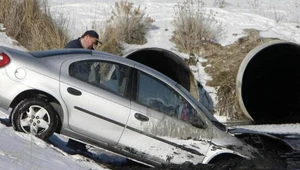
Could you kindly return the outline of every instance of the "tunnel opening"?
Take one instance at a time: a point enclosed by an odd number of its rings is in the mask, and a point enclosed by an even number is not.
[[[242,73],[238,72],[243,76],[237,77],[241,83],[240,96],[240,103],[247,113],[256,123],[293,123],[300,122],[300,65],[299,67],[300,59],[300,46],[296,44],[285,42],[276,42],[265,46],[262,48],[260,47],[252,50],[244,60],[241,67],[244,67],[244,71],[242,68]]]
[[[127,58],[136,61],[154,69],[164,74],[173,80],[181,85],[186,89],[191,92],[190,81],[190,72],[189,68],[182,59],[182,58],[175,54],[167,50],[166,50],[159,48],[145,48],[136,51],[125,56]]]

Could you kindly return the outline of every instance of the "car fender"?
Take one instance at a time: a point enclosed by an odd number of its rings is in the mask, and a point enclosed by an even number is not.
[[[58,113],[62,122],[62,126],[66,126],[68,118],[68,111],[66,106],[60,95],[59,90],[59,84],[58,80],[29,69],[23,68],[26,73],[25,77],[21,79],[17,77],[13,74],[7,74],[8,75],[1,78],[4,79],[6,83],[1,86],[0,91],[5,89],[6,99],[0,100],[0,105],[3,109],[7,110],[11,107],[13,107],[21,101],[25,94],[31,93],[35,95],[42,94],[42,96],[47,95],[53,98],[58,101],[60,107],[54,103],[50,103],[55,109]],[[14,70],[9,70],[10,73]],[[57,91],[52,90],[57,88]],[[15,89],[13,90],[6,90],[8,89]],[[45,81],[38,81],[43,80]],[[38,93],[34,94],[33,93]]]
[[[6,110],[8,110],[13,100],[20,94],[25,91],[32,89],[32,88],[21,83],[15,81],[8,77],[7,74],[2,71],[3,75],[0,74],[1,76],[1,82],[6,82],[4,83],[0,83],[0,94],[6,94],[1,96],[0,97],[0,107]],[[12,89],[14,90],[11,90]]]
[[[251,159],[251,157],[244,155],[232,150],[225,148],[222,147],[222,149],[218,148],[220,149],[213,148],[215,147],[212,145],[211,145],[202,163],[205,164],[211,163],[209,162],[215,158],[215,157],[223,155],[228,155],[226,156],[230,155],[244,158],[249,159]]]

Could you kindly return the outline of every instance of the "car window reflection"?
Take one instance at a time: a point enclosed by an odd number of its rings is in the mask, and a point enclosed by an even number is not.
[[[112,92],[121,96],[125,96],[125,90],[128,84],[129,77],[129,73],[130,67],[119,64],[95,60],[90,60],[88,61],[80,61],[72,63],[69,68],[69,72],[70,76],[87,83],[106,90]]]
[[[181,95],[171,88],[166,84],[159,80],[153,77],[142,72],[138,72],[138,87],[137,102],[138,102],[152,109],[163,113],[189,123],[195,126],[200,128],[203,124],[196,111]]]

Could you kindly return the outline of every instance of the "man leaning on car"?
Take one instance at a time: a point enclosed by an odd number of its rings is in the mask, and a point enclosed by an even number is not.
[[[88,30],[80,37],[69,42],[65,47],[66,48],[78,48],[89,49],[94,50],[94,47],[99,44],[103,44],[101,43],[103,42],[99,41],[99,36],[97,32],[93,30]],[[86,145],[80,142],[70,139],[69,140],[66,147],[68,147],[75,150],[76,151],[87,152]]]

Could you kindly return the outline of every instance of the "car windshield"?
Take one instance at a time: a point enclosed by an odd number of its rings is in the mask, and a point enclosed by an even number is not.
[[[176,86],[190,99],[193,103],[197,105],[197,106],[206,116],[213,124],[221,130],[223,131],[227,131],[227,130],[226,126],[225,126],[216,119],[202,104],[197,100],[183,87],[179,84],[177,82]]]

